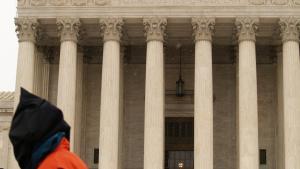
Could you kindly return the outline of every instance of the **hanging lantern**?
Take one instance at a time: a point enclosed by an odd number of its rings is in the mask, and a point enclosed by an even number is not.
[[[176,81],[176,96],[180,97],[184,96],[184,82],[181,78],[181,77],[178,78],[180,79]]]
[[[182,80],[181,65],[181,52],[182,52],[181,48],[181,44],[177,44],[177,49],[179,49],[179,78],[176,82],[176,96],[180,97],[184,96],[184,81]]]

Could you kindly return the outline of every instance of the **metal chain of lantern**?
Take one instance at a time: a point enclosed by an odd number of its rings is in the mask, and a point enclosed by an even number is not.
[[[176,46],[179,51],[179,78],[176,82],[176,96],[180,97],[184,96],[184,81],[182,79],[181,63],[182,48],[181,44],[177,44],[177,46]]]

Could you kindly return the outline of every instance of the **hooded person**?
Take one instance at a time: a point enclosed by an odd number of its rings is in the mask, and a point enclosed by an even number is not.
[[[20,101],[18,105],[12,121],[9,133],[9,138],[12,143],[15,157],[21,169],[55,169],[59,168],[66,169],[87,169],[85,163],[77,156],[69,151],[69,145],[70,127],[64,120],[62,111],[47,101],[26,91],[25,89],[21,88]]]

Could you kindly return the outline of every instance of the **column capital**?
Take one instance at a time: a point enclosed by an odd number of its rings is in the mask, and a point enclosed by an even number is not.
[[[249,41],[256,41],[256,33],[258,29],[259,18],[243,17],[239,17],[241,18],[236,18],[235,24],[237,28],[237,34],[239,41],[240,42],[245,40]]]
[[[64,17],[62,18],[57,18],[56,25],[57,23],[59,33],[61,37],[61,42],[66,41],[75,41],[77,44],[79,33],[79,29],[81,25],[79,18]]]
[[[19,40],[19,42],[26,41],[31,41],[35,43],[36,41],[38,31],[39,23],[37,19],[38,18],[30,17],[23,17],[19,18],[15,18],[15,22],[16,28],[17,36]]]
[[[282,40],[283,42],[288,41],[299,41],[300,23],[300,18],[290,17],[283,17],[285,18],[280,18],[279,22],[281,33]]]
[[[100,26],[101,36],[103,36],[103,38],[104,42],[109,40],[120,41],[122,36],[122,27],[124,24],[124,22],[122,18],[114,17],[111,17],[107,18],[100,18],[99,21]]]
[[[195,17],[191,19],[193,20],[192,21],[193,35],[195,39],[195,43],[197,41],[203,40],[212,41],[212,37],[214,32],[215,18],[201,17]]]
[[[145,35],[147,39],[147,41],[157,40],[158,41],[164,41],[166,25],[167,25],[167,20],[166,18],[154,17],[148,17],[150,18],[145,18],[143,19],[143,23],[145,27]]]

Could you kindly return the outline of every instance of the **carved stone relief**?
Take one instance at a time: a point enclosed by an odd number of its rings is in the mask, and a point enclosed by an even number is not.
[[[20,18],[15,18],[15,22],[16,28],[17,36],[20,42],[23,41],[31,41],[35,43],[36,42],[36,38],[38,34],[38,31],[39,23],[37,19],[38,18],[22,17]]]
[[[249,0],[249,3],[255,5],[261,5],[265,4],[265,0]]]
[[[200,18],[194,17],[196,18],[192,18],[193,36],[194,34],[195,40],[195,41],[204,40],[212,41],[212,36],[214,32],[215,18],[198,17]]]
[[[101,36],[103,36],[103,40],[106,41],[113,40],[120,41],[120,40],[122,36],[122,27],[124,23],[122,18],[103,18],[99,20],[101,33]]]
[[[103,6],[108,4],[109,2],[109,0],[95,0],[95,5]]]
[[[47,4],[47,1],[45,0],[31,0],[31,5],[34,6],[43,6]]]
[[[55,6],[103,6],[107,5],[116,6],[153,6],[154,4],[158,6],[183,6],[181,5],[190,6],[199,6],[204,5],[213,6],[224,5],[228,6],[243,5],[292,5],[290,6],[296,5],[300,5],[300,0],[183,0],[185,1],[179,0],[113,0],[115,1],[109,0],[27,0],[27,1],[31,3],[26,3],[26,0],[19,0],[18,1],[18,6],[28,6],[26,5],[35,6],[48,6],[46,5]]]
[[[298,18],[292,17],[289,17],[285,18],[280,18],[279,24],[280,26],[282,40],[283,42],[288,41],[299,41],[300,21],[300,19]]]
[[[235,3],[235,0],[216,0],[217,5],[218,4],[223,4],[221,3],[227,4],[231,4]]]
[[[288,1],[290,0],[272,0],[272,3],[276,5],[284,5],[288,4]]]
[[[49,0],[49,4],[57,6],[61,6],[66,4],[66,1],[64,0]]]
[[[22,6],[25,5],[25,0],[18,0],[18,6]]]
[[[293,0],[294,2],[294,4],[299,5],[300,5],[300,0]]]
[[[87,4],[87,0],[73,0],[72,4],[76,6],[85,6]]]
[[[79,34],[79,30],[81,25],[79,18],[70,18],[66,17],[64,18],[57,18],[57,22],[58,30],[61,36],[61,41],[73,41],[77,42]]]
[[[164,41],[164,39],[166,36],[165,30],[166,30],[167,23],[167,19],[165,18],[153,17],[149,17],[151,18],[145,18],[143,19],[143,23],[145,27],[145,35],[147,39],[147,41],[155,40],[160,41]]]
[[[258,27],[259,19],[257,18],[243,17],[239,17],[241,18],[236,18],[236,22],[235,22],[237,29],[237,35],[239,39],[239,41],[245,41],[243,40],[250,41],[255,41],[256,39],[256,33],[258,29]]]

